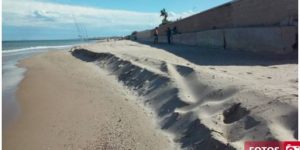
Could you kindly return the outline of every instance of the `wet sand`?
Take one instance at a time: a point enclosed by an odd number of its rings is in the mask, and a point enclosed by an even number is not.
[[[61,52],[51,52],[32,57],[23,61],[20,65],[27,69],[25,76],[21,83],[17,92],[17,98],[21,108],[21,114],[15,123],[9,126],[3,133],[3,150],[31,150],[52,149],[56,150],[77,149],[148,149],[174,149],[173,145],[169,137],[161,132],[158,126],[157,127],[151,114],[138,103],[137,97],[133,96],[129,91],[123,89],[111,76],[92,64],[84,63],[74,57],[67,51]]]

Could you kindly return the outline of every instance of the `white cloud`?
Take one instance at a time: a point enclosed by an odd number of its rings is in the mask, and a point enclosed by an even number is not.
[[[178,19],[182,19],[186,17],[190,16],[196,13],[197,12],[192,11],[188,11],[181,13],[176,13],[172,11],[171,11],[168,13],[169,17],[170,20],[174,21]]]
[[[59,27],[65,24],[74,24],[75,21],[90,26],[102,26],[124,25],[128,26],[133,25],[147,25],[151,26],[156,24],[160,22],[159,14],[153,13],[144,13],[129,11],[120,10],[102,9],[87,7],[67,5],[46,2],[34,1],[25,1],[7,0],[3,2],[3,22],[5,25],[18,26],[46,26]]]
[[[96,8],[62,4],[48,2],[29,0],[3,0],[3,24],[10,26],[19,26],[44,27],[61,28],[71,24],[74,26],[75,22],[88,28],[110,27],[115,26],[122,27],[120,26],[129,27],[138,27],[151,28],[160,24],[162,19],[159,15],[159,12],[155,13],[149,13],[129,11],[124,10],[108,9]],[[172,12],[171,11],[169,17],[171,20],[175,20],[178,18],[187,16],[193,14],[193,12],[185,12],[180,14]]]

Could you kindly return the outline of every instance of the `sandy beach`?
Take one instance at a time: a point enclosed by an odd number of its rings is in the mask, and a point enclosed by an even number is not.
[[[152,0],[119,1],[113,0],[102,1],[70,0],[2,0],[2,42],[1,46],[2,60],[2,150],[244,150],[284,150],[300,149],[299,120],[298,58],[299,48],[299,16],[298,0],[196,0],[192,1],[174,0],[170,1]]]
[[[67,50],[60,52],[52,52],[35,56],[22,62],[21,66],[27,69],[25,77],[19,86],[17,93],[17,97],[21,107],[21,114],[19,118],[16,122],[5,130],[3,136],[3,149],[18,150],[65,149],[84,149],[88,150],[101,149],[174,149],[168,136],[162,133],[154,122],[149,112],[140,105],[136,97],[124,90],[109,74],[102,71],[92,64],[86,64],[72,56]]]
[[[21,117],[4,132],[4,149],[24,150],[53,149],[149,149],[153,150],[178,149],[176,145],[188,149],[242,149],[245,140],[293,140],[297,139],[298,90],[297,63],[288,59],[281,60],[235,51],[214,50],[187,46],[149,45],[124,40],[91,44],[75,49],[71,52],[66,51],[44,53],[22,61],[20,65],[28,70],[17,91],[17,96],[21,109]]]

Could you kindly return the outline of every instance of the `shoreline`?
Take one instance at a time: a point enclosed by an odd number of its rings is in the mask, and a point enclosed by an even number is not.
[[[15,122],[19,115],[20,115],[21,109],[19,105],[18,101],[16,97],[16,93],[22,80],[24,79],[26,71],[27,71],[26,68],[21,66],[21,61],[26,59],[30,59],[30,57],[51,51],[59,51],[63,49],[58,48],[52,49],[46,48],[48,49],[36,49],[36,51],[25,51],[17,52],[13,50],[11,51],[7,51],[3,52],[3,85],[2,84],[3,90],[3,121],[3,125],[4,129],[12,123]]]
[[[107,80],[114,80],[105,73],[93,67],[92,64],[84,64],[75,58],[67,51],[49,52],[31,57],[22,61],[21,66],[26,68],[25,78],[21,81],[17,93],[17,97],[22,109],[21,115],[14,124],[10,126],[4,131],[3,142],[4,149],[44,149],[48,148],[53,149],[72,149],[76,148],[87,149],[95,149],[99,147],[105,148],[122,149],[174,149],[168,137],[159,131],[148,113],[136,103],[135,97],[121,89],[116,83]],[[95,80],[104,85],[95,84]],[[81,69],[77,67],[86,68]]]
[[[20,107],[16,97],[16,93],[22,80],[23,80],[26,72],[26,69],[18,65],[21,63],[19,62],[34,55],[34,53],[28,54],[27,55],[21,54],[15,53],[17,54],[8,55],[10,54],[4,54],[3,57],[4,61],[3,62],[3,86],[2,84],[3,90],[3,127],[4,129],[11,124],[16,121],[16,120],[20,114]]]
[[[76,46],[89,44],[96,43],[96,41],[90,41],[82,43],[77,43],[70,45],[66,44],[60,45],[61,43],[55,46],[50,44],[49,46],[41,46],[37,45],[29,47],[18,47],[11,49],[6,49],[2,51],[3,59],[3,86],[2,84],[3,90],[3,125],[4,129],[12,123],[16,121],[21,112],[19,104],[16,97],[16,93],[18,89],[20,83],[24,78],[26,72],[26,68],[21,66],[21,61],[25,59],[29,59],[36,55],[53,51],[59,51]]]
[[[19,67],[15,64],[12,64],[8,70],[7,68],[7,72],[3,73],[3,96],[2,94],[3,102],[3,128],[4,129],[16,120],[20,114],[20,107],[18,102],[17,101],[16,96],[16,92],[20,83],[23,79],[24,78],[24,74],[26,71],[26,69]]]

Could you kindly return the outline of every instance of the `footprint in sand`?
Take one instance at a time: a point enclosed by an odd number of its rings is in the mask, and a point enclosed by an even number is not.
[[[236,103],[234,104],[229,108],[223,111],[223,122],[226,124],[230,124],[239,120],[245,116],[246,116],[251,112],[245,108],[241,106],[241,103]]]
[[[289,82],[294,83],[298,83],[298,79],[290,79]]]
[[[276,69],[279,67],[273,66],[269,68]]]
[[[298,94],[292,94],[292,96],[297,97],[298,97]]]

